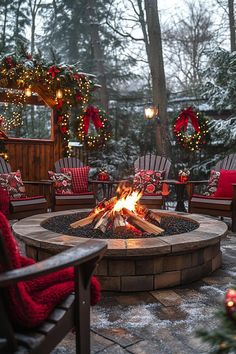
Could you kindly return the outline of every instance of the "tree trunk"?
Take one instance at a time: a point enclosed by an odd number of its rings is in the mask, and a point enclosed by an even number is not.
[[[235,51],[236,49],[236,44],[235,27],[234,9],[234,0],[228,0],[228,12],[229,20],[230,36],[230,40],[231,52]]]
[[[15,31],[14,29],[15,37],[16,41],[17,41],[19,34],[20,31],[19,26],[19,20],[20,12],[20,8],[22,4],[22,0],[21,0],[19,1],[18,1],[16,10],[15,21]]]
[[[106,112],[108,112],[108,104],[109,98],[108,100],[107,82],[105,68],[105,64],[104,51],[101,42],[99,30],[99,25],[97,17],[95,13],[95,9],[94,2],[95,1],[92,0],[88,1],[89,7],[89,13],[91,34],[91,38],[94,55],[95,64],[96,66],[97,76],[98,80],[101,85],[101,87],[99,90],[101,103]]]
[[[70,62],[73,63],[77,63],[79,60],[79,33],[80,29],[78,25],[79,21],[80,23],[79,15],[78,15],[80,10],[79,7],[79,2],[76,0],[77,1],[73,1],[73,3],[71,11],[72,12],[71,17],[71,30],[69,40],[69,54]]]
[[[31,55],[35,54],[34,53],[35,45],[35,17],[32,13],[31,31]]]
[[[159,107],[159,113],[160,121],[157,125],[156,136],[156,140],[157,150],[158,154],[163,155],[170,156],[171,146],[170,147],[169,131],[167,111],[167,94],[165,76],[163,58],[162,45],[161,34],[158,10],[157,5],[157,0],[144,0],[145,6],[147,29],[149,41],[148,60],[151,73],[152,85],[152,92],[153,104]]]
[[[96,67],[98,80],[101,85],[100,91],[100,95],[101,103],[106,112],[108,112],[108,100],[107,83],[105,70],[104,59],[104,55],[100,40],[99,31],[99,25],[94,23],[91,26],[92,42]]]
[[[5,3],[4,10],[4,20],[3,25],[1,45],[1,51],[4,51],[5,50],[6,42],[6,29],[7,23],[8,7],[8,3]]]
[[[31,55],[35,54],[34,53],[35,47],[35,37],[36,23],[36,19],[38,11],[41,5],[41,0],[29,0],[30,13],[31,17]]]

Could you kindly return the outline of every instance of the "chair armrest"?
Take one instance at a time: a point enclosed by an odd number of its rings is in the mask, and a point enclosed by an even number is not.
[[[186,182],[189,184],[196,184],[194,185],[200,184],[204,184],[208,183],[208,180],[200,180],[196,181],[194,180],[190,180]]]
[[[77,246],[71,248],[47,259],[39,262],[32,265],[28,266],[18,269],[5,272],[0,274],[0,287],[4,287],[22,281],[28,280],[46,274],[52,273],[59,270],[73,266],[77,266],[90,261],[101,258],[105,252],[107,248],[107,243],[104,241],[89,240]]]
[[[232,198],[234,205],[235,203],[235,209],[236,207],[236,183],[234,183],[232,184],[233,188],[233,193]]]
[[[54,182],[46,180],[44,181],[29,181],[25,180],[27,181],[24,180],[23,182],[24,184],[39,185],[50,185]]]

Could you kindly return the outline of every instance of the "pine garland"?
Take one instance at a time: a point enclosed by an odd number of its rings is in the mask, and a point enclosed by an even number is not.
[[[232,288],[227,291],[225,299],[225,310],[221,310],[216,313],[216,316],[219,320],[219,324],[217,328],[212,331],[206,330],[201,330],[197,331],[197,336],[201,338],[205,342],[209,343],[211,345],[211,349],[210,353],[220,354],[223,353],[225,354],[236,353],[236,324],[235,320],[236,316],[236,292],[234,291],[236,288]],[[231,294],[233,290],[234,294],[232,296]]]
[[[31,91],[48,98],[49,105],[56,111],[55,123],[57,124],[65,142],[66,153],[67,157],[70,153],[68,144],[70,138],[69,125],[71,117],[71,111],[72,107],[79,107],[85,111],[91,99],[92,93],[95,88],[95,83],[91,80],[91,76],[80,72],[78,66],[68,65],[56,65],[52,63],[46,63],[41,57],[35,58],[28,54],[23,47],[19,53],[13,53],[3,57],[0,61],[0,87],[12,87],[27,91],[30,96]],[[110,125],[107,117],[101,111],[101,119],[103,122],[103,128],[99,130],[97,136],[86,136],[78,134],[80,140],[89,148],[103,147],[110,136]]]

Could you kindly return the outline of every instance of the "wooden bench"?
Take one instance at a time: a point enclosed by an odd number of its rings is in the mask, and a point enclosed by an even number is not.
[[[29,353],[42,354],[50,353],[53,348],[61,341],[72,328],[75,328],[76,340],[76,354],[86,354],[90,353],[90,280],[97,263],[102,256],[106,249],[106,242],[103,241],[89,240],[78,246],[69,249],[57,255],[45,260],[26,267],[5,272],[0,274],[0,354],[14,353],[23,354]],[[38,327],[31,329],[20,329],[14,327],[7,310],[5,294],[4,288],[15,284],[18,282],[28,280],[66,268],[74,266],[74,271],[75,293],[70,295],[61,303],[56,307],[45,322]],[[6,265],[11,261],[8,258],[8,254],[2,239],[2,234],[0,234],[0,257]]]
[[[167,158],[163,156],[154,155],[150,154],[148,154],[138,158],[134,163],[134,166],[135,170],[152,170],[157,172],[158,171],[164,171],[164,174],[163,179],[167,181],[171,165],[171,161]],[[168,189],[168,185],[167,185],[163,183],[162,186],[162,191],[156,195],[152,194],[144,193],[141,198],[140,200],[141,204],[142,204],[151,209],[151,208],[155,209],[159,209],[163,207],[165,208],[165,198],[169,193],[166,189],[164,192],[163,188]]]
[[[16,199],[10,198],[9,203],[9,212],[8,219],[19,219],[27,217],[33,215],[47,212],[47,202],[44,196],[42,195],[35,197],[32,195],[24,198],[20,198]],[[8,174],[12,173],[11,165],[5,161],[1,156],[0,159],[0,174]],[[23,181],[24,185],[35,187],[39,189],[43,188],[44,183],[39,181]]]
[[[96,203],[95,193],[94,189],[84,193],[74,193],[69,195],[63,194],[56,194],[53,190],[53,206],[54,204],[53,210],[56,211],[66,210],[70,209],[93,208]],[[60,173],[62,168],[79,168],[85,166],[78,158],[66,157],[59,160],[55,162],[55,172]],[[89,184],[89,179],[88,182]]]
[[[227,198],[207,197],[203,195],[194,195],[194,190],[197,185],[205,184],[209,183],[207,179],[202,181],[189,181],[187,187],[189,198],[189,212],[192,213],[204,214],[206,215],[224,217],[230,217],[232,220],[232,231],[236,233],[236,184],[232,184],[233,188],[233,194],[232,198]],[[228,170],[236,170],[236,154],[230,154],[216,164],[214,171],[220,171],[221,169]]]

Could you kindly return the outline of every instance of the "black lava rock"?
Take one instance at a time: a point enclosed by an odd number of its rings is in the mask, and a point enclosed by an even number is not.
[[[122,239],[139,238],[143,237],[147,238],[165,236],[179,234],[189,232],[197,228],[198,227],[198,223],[194,221],[185,219],[179,216],[162,216],[160,226],[165,231],[158,235],[149,234],[145,232],[137,232],[132,230],[128,230],[124,233],[124,231],[114,232],[111,226],[105,233],[97,229],[94,229],[94,223],[81,228],[74,229],[70,227],[70,224],[78,220],[87,216],[87,213],[75,213],[71,214],[62,216],[55,216],[48,219],[40,225],[43,227],[54,232],[67,235],[87,238],[102,239]]]

